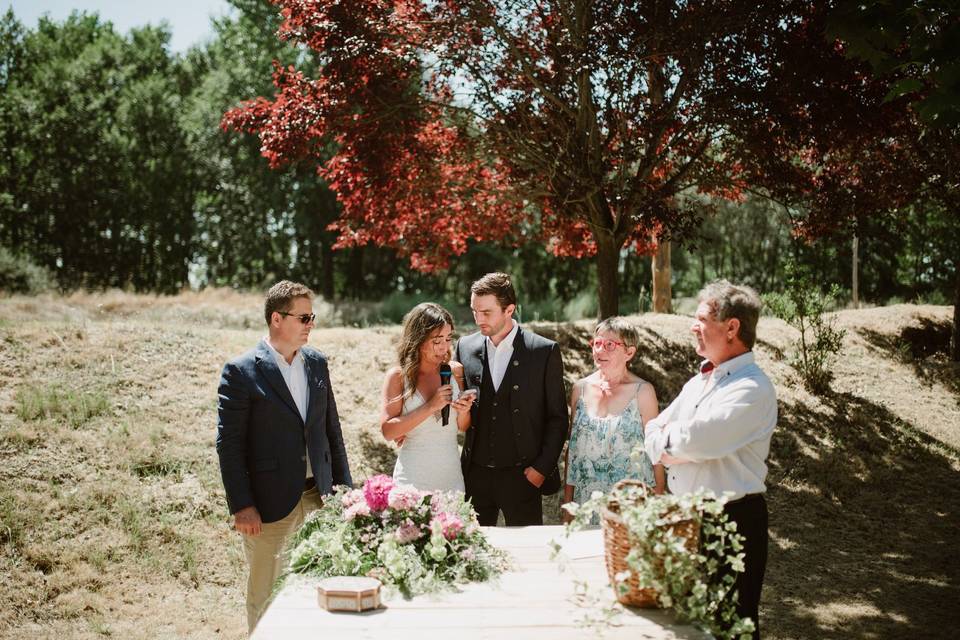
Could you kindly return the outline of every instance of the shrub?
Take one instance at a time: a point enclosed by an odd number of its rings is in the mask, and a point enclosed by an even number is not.
[[[0,292],[12,293],[33,294],[41,293],[53,288],[54,278],[47,270],[37,265],[24,256],[18,256],[5,247],[0,247]]]
[[[835,328],[835,320],[827,317],[826,312],[835,302],[841,292],[837,285],[833,285],[827,294],[823,293],[811,274],[792,262],[786,265],[786,286],[784,292],[765,295],[765,302],[773,314],[800,331],[800,338],[794,342],[794,351],[790,360],[791,364],[799,374],[805,387],[814,394],[828,391],[833,375],[828,368],[831,358],[841,350],[845,330]]]

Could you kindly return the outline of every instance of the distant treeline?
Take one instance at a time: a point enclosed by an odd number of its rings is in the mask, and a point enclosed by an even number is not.
[[[122,35],[95,14],[76,13],[62,23],[43,19],[33,28],[18,21],[11,9],[0,21],[0,290],[27,290],[46,280],[59,289],[116,287],[140,291],[175,292],[190,285],[258,288],[282,276],[304,281],[329,300],[381,301],[401,296],[394,315],[412,299],[427,297],[464,303],[470,280],[491,269],[514,272],[531,314],[549,319],[595,314],[596,300],[592,261],[555,258],[541,246],[501,247],[476,243],[447,271],[429,276],[412,270],[390,251],[371,246],[334,250],[335,236],[325,228],[338,214],[338,204],[310,165],[274,171],[260,155],[257,137],[223,133],[219,125],[223,113],[249,95],[272,95],[272,61],[306,68],[318,62],[276,38],[279,21],[273,6],[260,0],[232,0],[233,14],[214,22],[214,39],[179,56],[168,52],[170,33],[163,27],[144,27]],[[720,213],[705,219],[697,235],[673,253],[674,296],[692,296],[705,281],[722,276],[772,291],[782,286],[785,261],[795,256],[811,267],[819,282],[850,288],[853,235],[804,245],[792,237],[786,214],[771,202],[750,199],[742,203],[719,203]],[[892,219],[877,219],[858,229],[860,297],[868,301],[923,300],[946,304],[951,300],[960,239],[949,231],[949,212],[920,208]],[[625,253],[621,267],[622,313],[643,310],[649,305],[650,258]]]

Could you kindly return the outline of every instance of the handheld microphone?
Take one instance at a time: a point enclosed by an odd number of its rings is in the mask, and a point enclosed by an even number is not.
[[[441,386],[449,384],[452,376],[452,371],[450,365],[446,363],[442,363],[439,370]],[[441,411],[442,425],[445,426],[449,424],[450,405],[445,405]]]

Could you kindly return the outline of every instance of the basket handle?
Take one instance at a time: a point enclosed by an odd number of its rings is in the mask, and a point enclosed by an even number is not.
[[[626,478],[615,483],[614,490],[622,490],[628,487],[639,487],[645,499],[649,496],[650,490],[647,484],[641,480]]]

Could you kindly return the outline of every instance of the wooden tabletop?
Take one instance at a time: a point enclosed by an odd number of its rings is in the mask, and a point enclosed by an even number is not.
[[[490,542],[511,554],[514,568],[491,582],[466,584],[457,591],[406,598],[396,595],[384,600],[382,609],[360,613],[329,612],[319,607],[315,581],[302,578],[285,586],[271,604],[253,634],[252,640],[349,639],[395,640],[406,638],[422,640],[468,640],[513,638],[525,640],[560,640],[590,637],[644,639],[701,639],[710,637],[689,626],[676,625],[671,614],[657,610],[627,608],[616,605],[603,563],[603,544],[600,530],[581,531],[565,540],[562,526],[483,528]],[[561,557],[551,561],[549,542],[552,538],[564,545]],[[587,583],[586,593],[578,584]]]

